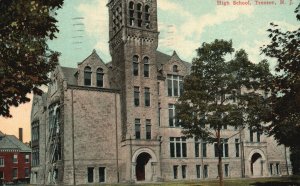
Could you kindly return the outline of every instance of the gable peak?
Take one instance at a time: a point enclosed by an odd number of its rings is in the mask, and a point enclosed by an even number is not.
[[[172,59],[175,60],[180,60],[181,62],[181,60],[176,51],[174,49],[172,56],[171,57],[171,61]]]

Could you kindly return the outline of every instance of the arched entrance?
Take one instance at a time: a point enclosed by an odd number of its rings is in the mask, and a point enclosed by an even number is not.
[[[144,152],[139,155],[138,156],[136,162],[136,177],[137,181],[145,181],[146,177],[145,177],[146,175],[146,171],[148,174],[149,170],[149,168],[150,166],[150,172],[151,170],[151,165],[149,166],[150,162],[149,160],[151,159],[151,155],[147,153]]]
[[[254,153],[251,158],[251,175],[255,177],[256,176],[263,176],[263,163],[262,156],[258,153]]]
[[[148,182],[157,180],[157,174],[159,174],[157,167],[157,159],[155,154],[153,150],[149,148],[141,148],[137,150],[136,150],[133,155],[132,158],[132,179],[136,181],[146,181]]]

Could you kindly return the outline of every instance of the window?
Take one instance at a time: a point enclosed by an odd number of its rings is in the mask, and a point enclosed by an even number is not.
[[[145,24],[147,29],[150,29],[150,9],[149,5],[146,5],[145,8]]]
[[[207,144],[208,143],[204,142],[202,144],[202,157],[207,157]]]
[[[87,169],[88,173],[88,183],[93,183],[94,181],[94,168],[92,167],[88,167],[88,171]]]
[[[279,175],[280,174],[280,170],[279,163],[276,163],[276,174]]]
[[[150,119],[146,119],[146,139],[151,139],[151,120]]]
[[[144,61],[143,59],[144,65],[144,77],[149,77],[149,58],[148,57],[144,57]]]
[[[92,72],[91,67],[88,66],[84,68],[84,85],[87,86],[91,86],[91,78]]]
[[[136,55],[134,56],[133,57],[133,61],[132,59],[133,67],[133,74],[134,76],[138,76],[139,72],[138,67],[139,69],[138,56]]]
[[[137,13],[138,27],[142,27],[142,4],[138,3],[137,6]]]
[[[101,183],[105,182],[105,176],[106,178],[105,173],[105,167],[99,167],[99,182]]]
[[[0,157],[0,167],[4,167],[5,163],[4,165],[4,158]]]
[[[173,175],[174,179],[177,179],[178,177],[178,165],[174,165],[173,168]]]
[[[224,167],[224,169],[225,177],[229,177],[229,164],[225,164]]]
[[[169,126],[172,127],[180,127],[179,122],[176,118],[176,114],[175,105],[173,104],[169,104]]]
[[[18,177],[18,169],[17,168],[13,168],[12,175],[14,179]]]
[[[150,106],[150,88],[146,88],[144,89],[145,99],[145,106]]]
[[[273,175],[273,163],[270,163],[270,175]]]
[[[161,104],[159,101],[158,106],[158,124],[160,127],[161,123]]]
[[[250,132],[250,142],[253,142],[253,130],[251,128],[249,132]]]
[[[218,157],[220,151],[221,155],[221,157],[228,157],[228,139],[221,139],[221,142],[219,151],[218,152],[218,147],[217,143],[214,144],[215,150],[215,157]]]
[[[240,139],[235,139],[235,145],[236,157],[237,157],[241,156],[238,154],[240,154],[239,145],[240,147],[239,140]]]
[[[178,96],[182,95],[183,91],[183,80],[182,76],[174,75],[169,75],[167,76],[168,90],[168,96]]]
[[[197,178],[201,178],[201,165],[196,165],[196,174]]]
[[[175,65],[173,67],[173,72],[178,72],[178,67],[179,66]]]
[[[53,132],[59,132],[59,126],[60,116],[60,112],[59,105],[57,104],[53,105],[52,104],[49,108],[49,131],[50,135],[52,134],[56,134]]]
[[[134,4],[135,3],[131,2],[129,4],[129,9],[134,9]]]
[[[13,157],[13,163],[18,163],[18,155],[14,154]]]
[[[140,136],[141,132],[141,128],[140,125],[141,127],[140,120],[141,119],[135,119],[135,139],[141,139],[141,134]]]
[[[196,138],[195,140],[195,157],[199,157],[199,149],[200,143]]]
[[[29,168],[25,168],[25,177],[28,178],[29,178],[30,172]]]
[[[160,95],[160,82],[157,82],[157,95]]]
[[[96,76],[97,82],[97,87],[103,87],[104,83],[103,85],[103,79],[104,75],[103,70],[102,68],[98,68],[97,71],[97,78]]]
[[[25,156],[25,163],[29,163],[29,155],[27,153]]]
[[[260,131],[257,131],[257,142],[261,142],[260,141],[261,134]]]
[[[129,19],[130,23],[129,21],[130,26],[134,26],[135,19],[134,18],[134,4],[135,3],[131,2],[129,4]]]
[[[142,9],[142,4],[138,3],[137,6],[137,11],[140,11],[141,13]]]
[[[208,178],[208,165],[204,165],[203,169],[204,167],[203,171],[203,174],[204,178]]]
[[[32,142],[35,143],[33,142],[38,142],[39,140],[39,122],[37,121],[38,122],[33,122],[32,125]]]
[[[33,148],[32,151],[32,166],[36,166],[39,165],[39,148]]]
[[[182,165],[182,178],[185,179],[186,177],[186,170],[187,166],[186,165]]]
[[[187,153],[186,138],[184,137],[170,137],[170,156],[173,157],[178,158],[187,157]]]
[[[139,102],[140,94],[139,87],[134,87],[134,104],[135,106],[139,106]]]
[[[0,171],[0,180],[4,180],[4,172],[2,171]]]

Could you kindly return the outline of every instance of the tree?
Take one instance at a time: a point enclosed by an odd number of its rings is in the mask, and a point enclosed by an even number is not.
[[[46,85],[49,81],[48,73],[54,69],[58,62],[59,53],[50,50],[46,42],[55,38],[55,35],[58,31],[56,24],[55,11],[62,6],[64,0],[49,0],[45,1],[41,0],[30,1],[26,0],[0,0],[0,86],[0,116],[11,117],[10,110],[10,106],[17,106],[30,100],[27,96],[28,93],[32,92],[36,94],[40,94],[43,92],[38,88],[42,85]]]
[[[244,50],[237,51],[233,60],[229,61],[225,60],[225,56],[234,52],[231,41],[216,40],[211,43],[203,43],[201,47],[197,49],[198,57],[193,60],[191,72],[184,80],[184,93],[180,98],[176,106],[177,116],[183,129],[183,134],[189,137],[194,137],[215,144],[216,155],[218,156],[218,173],[220,185],[224,185],[223,180],[222,157],[223,151],[222,146],[230,136],[222,136],[221,130],[228,126],[239,127],[242,129],[246,124],[255,130],[260,130],[262,118],[261,114],[266,106],[264,104],[265,100],[260,92],[256,91],[263,88],[269,91],[267,87],[261,86],[264,82],[269,81],[270,75],[267,63],[264,61],[256,65],[250,62],[246,53]],[[222,137],[228,137],[224,140]]]
[[[271,23],[271,28],[267,30],[269,31],[270,44],[262,47],[262,51],[265,55],[274,59],[277,61],[275,70],[276,72],[276,77],[273,83],[274,89],[270,102],[272,106],[272,112],[266,121],[272,122],[269,128],[269,135],[273,135],[279,144],[283,144],[291,148],[293,154],[298,153],[298,157],[300,153],[300,144],[299,140],[300,132],[300,65],[300,27],[294,31],[282,31],[277,24]],[[295,11],[297,19],[300,21],[300,3]],[[299,168],[293,167],[293,170],[300,170]],[[299,163],[296,163],[295,166],[299,166]]]

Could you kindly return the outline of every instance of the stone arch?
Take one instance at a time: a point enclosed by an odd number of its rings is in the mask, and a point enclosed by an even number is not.
[[[265,162],[266,164],[266,159],[265,154],[262,150],[258,149],[255,149],[250,152],[248,157],[249,167],[250,176],[255,177],[264,176],[264,174],[266,167]]]
[[[262,160],[266,161],[265,153],[260,149],[253,149],[249,154],[248,162],[249,160],[250,162],[252,157],[255,153],[259,153],[262,157]]]
[[[155,154],[151,149],[147,148],[141,148],[137,150],[136,150],[132,157],[132,172],[133,180],[138,181],[155,181],[157,178],[156,174],[157,170],[157,159]]]
[[[148,148],[139,148],[139,149],[135,151],[132,157],[132,162],[135,163],[137,159],[137,158],[140,154],[146,152],[144,153],[148,153],[151,157],[153,161],[153,162],[157,162],[157,159],[155,153],[153,152],[154,151]]]

